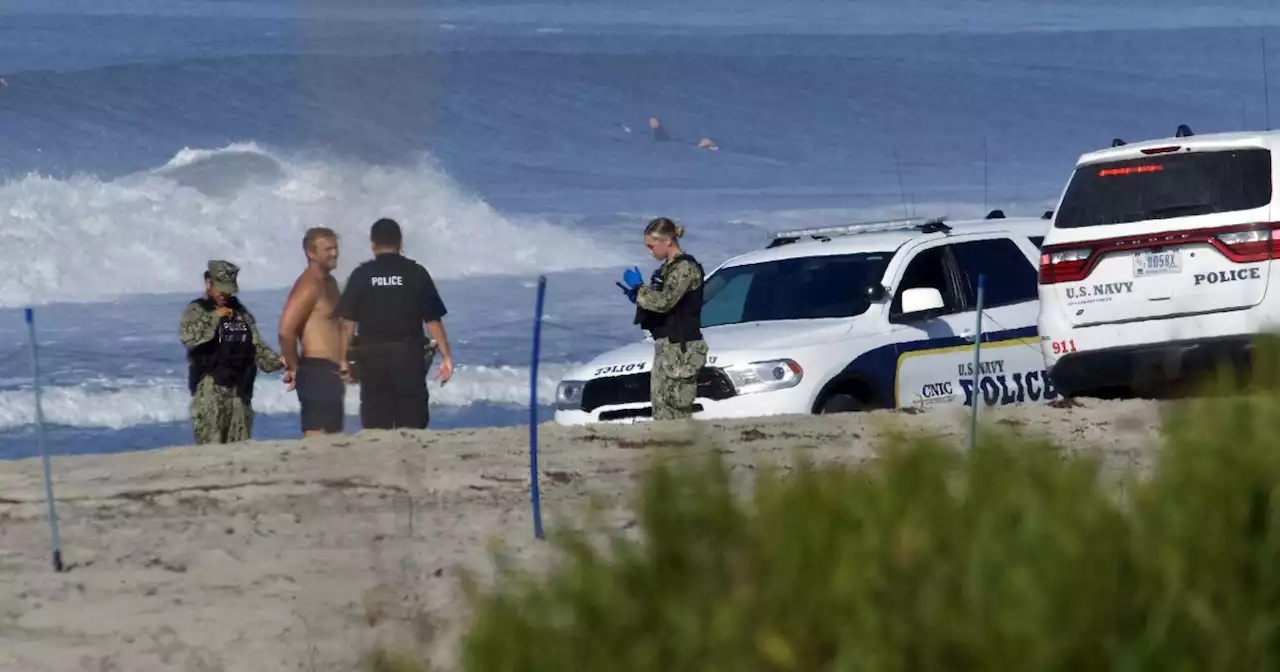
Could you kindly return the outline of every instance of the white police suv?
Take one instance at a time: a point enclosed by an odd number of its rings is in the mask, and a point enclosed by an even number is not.
[[[698,378],[694,418],[725,418],[785,414],[825,413],[908,406],[969,405],[978,395],[988,405],[1051,401],[1058,395],[1046,378],[1036,333],[1038,245],[1049,225],[1045,218],[1007,218],[995,210],[986,219],[952,223],[936,220],[909,220],[776,232],[768,247],[732,258],[707,275],[701,319],[710,355]],[[653,358],[653,342],[647,339],[602,354],[564,377],[557,390],[555,420],[563,425],[651,418],[649,373]],[[977,280],[981,273],[985,280],[978,388],[973,386]]]
[[[1039,293],[1041,308],[1038,324],[1043,355],[1057,388],[1065,395],[1151,392],[1220,363],[1248,364],[1251,338],[1278,325],[1280,294],[1271,290],[1273,261],[1279,257],[1280,199],[1280,132],[1195,134],[1183,124],[1173,137],[1128,144],[1117,138],[1109,148],[1082,154],[1062,193],[1042,248]]]

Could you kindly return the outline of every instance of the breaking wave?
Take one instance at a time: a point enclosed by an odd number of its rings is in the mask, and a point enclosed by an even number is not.
[[[84,174],[63,180],[33,174],[0,186],[0,308],[44,303],[101,301],[128,294],[190,291],[211,258],[226,258],[242,266],[241,287],[245,290],[287,288],[302,263],[301,238],[308,226],[323,225],[336,229],[345,241],[339,277],[368,257],[368,225],[381,216],[396,218],[405,230],[405,253],[425,264],[437,278],[556,271],[622,264],[620,256],[567,226],[507,216],[461,188],[427,158],[410,167],[379,166],[322,158],[282,158],[252,142],[216,149],[184,149],[162,167],[108,181]]]

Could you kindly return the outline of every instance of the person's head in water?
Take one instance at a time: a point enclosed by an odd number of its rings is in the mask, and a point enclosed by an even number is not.
[[[653,138],[656,140],[662,141],[671,140],[670,136],[662,126],[659,120],[656,116],[651,116],[649,119],[649,124]]]
[[[669,261],[681,253],[681,249],[677,240],[684,235],[684,227],[665,217],[659,217],[649,222],[645,229],[645,245],[656,259]]]
[[[381,218],[372,225],[370,231],[370,241],[374,254],[383,253],[400,253],[402,246],[402,234],[401,229],[397,222],[389,218]]]
[[[315,266],[327,272],[337,268],[339,254],[338,235],[332,230],[326,227],[312,227],[306,231],[303,240],[303,248],[308,260],[308,264]]]

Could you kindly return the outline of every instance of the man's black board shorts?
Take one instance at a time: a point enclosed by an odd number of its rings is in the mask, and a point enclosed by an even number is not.
[[[300,419],[302,431],[323,431],[329,433],[341,433],[344,428],[344,406],[345,386],[340,376],[340,368],[337,363],[327,359],[302,357],[298,363],[295,382],[297,394],[301,407]]]

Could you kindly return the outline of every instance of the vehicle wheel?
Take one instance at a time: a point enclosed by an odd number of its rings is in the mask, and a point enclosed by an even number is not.
[[[826,399],[820,409],[819,413],[824,415],[826,414],[850,412],[858,412],[864,410],[864,404],[853,396],[845,394],[835,394]]]

